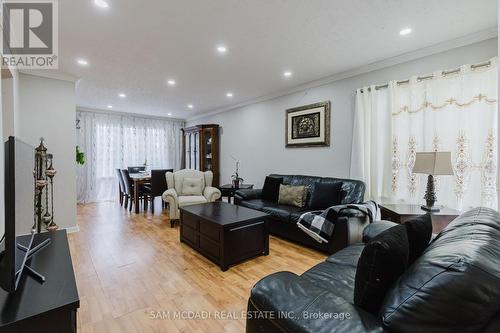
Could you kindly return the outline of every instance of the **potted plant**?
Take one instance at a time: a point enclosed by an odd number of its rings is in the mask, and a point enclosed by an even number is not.
[[[76,149],[76,163],[80,165],[84,165],[85,163],[85,156],[84,152],[81,151],[79,146],[77,144]]]

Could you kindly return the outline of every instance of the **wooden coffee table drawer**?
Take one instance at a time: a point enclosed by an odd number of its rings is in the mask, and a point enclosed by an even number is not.
[[[183,226],[181,229],[181,237],[187,242],[192,244],[190,245],[198,246],[199,244],[199,233],[195,230],[187,226]]]
[[[217,242],[220,240],[220,226],[213,223],[207,222],[202,222],[200,224],[199,223],[200,233],[213,240]]]
[[[183,224],[195,230],[199,230],[199,220],[197,216],[188,213],[184,213],[182,217],[183,221]]]
[[[208,255],[213,257],[212,260],[219,262],[221,259],[220,247],[220,243],[216,242],[213,241],[203,236],[200,236],[200,250]]]
[[[265,238],[261,236],[264,234],[266,226],[265,221],[260,221],[247,225],[231,229],[225,230],[224,238],[226,239],[226,251],[225,256],[229,263],[241,261],[241,258],[245,258],[254,255],[266,247]],[[241,246],[243,244],[246,246]]]

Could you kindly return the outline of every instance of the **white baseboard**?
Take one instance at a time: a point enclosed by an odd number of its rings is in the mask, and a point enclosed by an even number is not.
[[[74,225],[76,226],[66,228],[66,230],[68,234],[71,233],[79,232],[80,230],[78,225]]]

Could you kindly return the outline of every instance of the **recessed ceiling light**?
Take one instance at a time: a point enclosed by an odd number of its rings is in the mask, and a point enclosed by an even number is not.
[[[108,8],[109,6],[109,5],[106,1],[102,0],[94,0],[95,5],[102,8]]]
[[[87,60],[83,59],[78,59],[77,62],[79,65],[85,66],[89,64]]]
[[[172,86],[176,85],[176,81],[172,79],[170,79],[167,81],[168,85]]]
[[[172,113],[167,113],[168,116],[172,116]]]
[[[190,109],[193,109],[194,108],[193,104],[189,104],[186,106]]]
[[[223,54],[225,54],[227,51],[227,47],[223,45],[219,45],[218,47],[217,45],[217,49],[218,53]]]
[[[294,74],[290,71],[285,71],[284,73],[283,71],[283,76],[288,78],[289,77],[290,77]]]
[[[124,93],[120,93],[118,96],[121,98],[126,98],[126,94]]]
[[[412,31],[412,29],[410,28],[405,28],[403,29],[398,33],[403,36],[403,35],[407,35],[411,33]]]
[[[226,96],[229,98],[232,98],[233,97],[233,93],[232,92],[228,92],[227,94],[226,92]]]
[[[112,105],[108,105],[107,108],[110,109],[114,107]]]

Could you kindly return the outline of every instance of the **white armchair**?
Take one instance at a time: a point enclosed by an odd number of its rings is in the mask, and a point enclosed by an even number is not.
[[[219,189],[212,187],[213,173],[209,171],[204,172],[196,170],[185,169],[174,172],[167,172],[166,175],[167,185],[168,189],[162,194],[162,199],[169,204],[169,209],[171,224],[180,217],[179,208],[185,206],[204,203],[213,202],[221,197],[221,193]],[[199,186],[190,183],[188,187],[188,182],[193,182],[193,180],[198,180]],[[187,179],[186,183],[183,181]]]

